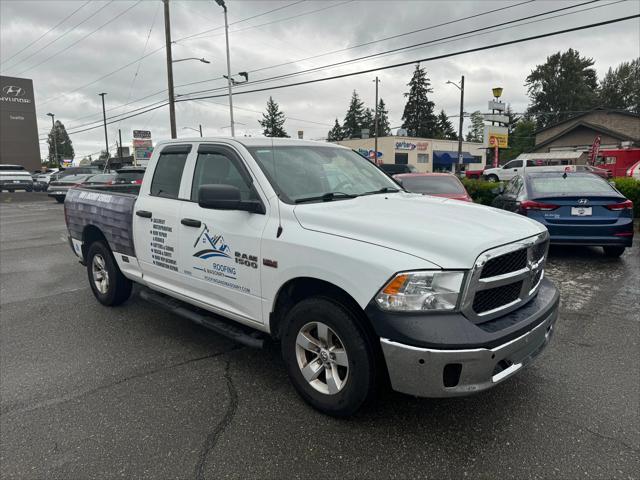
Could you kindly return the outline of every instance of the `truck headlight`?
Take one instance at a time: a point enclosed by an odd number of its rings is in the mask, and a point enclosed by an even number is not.
[[[396,274],[375,297],[377,305],[384,310],[401,312],[428,311],[453,311],[456,307],[461,290],[465,272],[453,271],[419,271],[400,273]]]

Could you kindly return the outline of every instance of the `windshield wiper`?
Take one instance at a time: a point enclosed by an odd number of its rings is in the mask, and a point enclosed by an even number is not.
[[[359,195],[359,196],[370,195],[386,193],[393,193],[398,192],[401,190],[395,188],[389,187],[381,187],[383,188],[377,190],[365,192]]]
[[[329,192],[322,195],[318,196],[296,199],[294,203],[303,203],[315,201],[321,201],[325,202],[332,201],[336,199],[342,199],[353,198],[357,197],[357,195],[340,192]]]

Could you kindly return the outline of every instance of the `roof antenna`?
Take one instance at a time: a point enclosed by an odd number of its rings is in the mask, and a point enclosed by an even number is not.
[[[272,153],[272,159],[274,167],[274,177],[275,182],[277,199],[278,221],[278,226],[276,235],[276,239],[280,237],[283,231],[281,220],[280,201],[280,194],[278,182],[277,177],[277,165],[275,157],[274,143],[273,136],[271,137]]]

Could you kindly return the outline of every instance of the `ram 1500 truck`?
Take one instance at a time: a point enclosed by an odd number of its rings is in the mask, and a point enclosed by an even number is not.
[[[247,345],[259,346],[270,337],[279,340],[290,379],[301,396],[315,408],[338,417],[353,414],[373,393],[378,382],[388,382],[397,391],[425,397],[459,396],[485,390],[509,378],[538,356],[550,340],[557,317],[559,294],[544,272],[549,237],[543,225],[521,216],[472,203],[408,193],[374,165],[353,151],[333,144],[283,139],[255,138],[233,139],[199,139],[170,140],[156,146],[138,193],[76,187],[68,192],[64,208],[71,246],[86,267],[90,286],[99,302],[112,307],[128,300],[135,282],[142,297]]]

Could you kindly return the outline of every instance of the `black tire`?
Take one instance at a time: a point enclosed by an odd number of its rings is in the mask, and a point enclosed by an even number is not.
[[[65,197],[60,196],[56,196],[55,199],[58,203],[64,203],[65,199]]]
[[[624,252],[626,248],[627,247],[621,246],[603,246],[603,248],[604,252],[607,257],[617,258],[621,256]]]
[[[487,181],[490,182],[495,183],[499,182],[499,178],[494,174],[491,174],[487,176]]]
[[[8,192],[13,193],[14,193],[14,189],[8,189]]]
[[[122,304],[130,297],[132,289],[133,282],[125,277],[119,269],[109,247],[101,241],[96,241],[89,246],[86,261],[89,283],[96,299],[105,306],[116,306]],[[98,271],[97,264],[103,264],[103,270],[107,275],[107,281],[103,292],[100,290],[94,277],[94,272]],[[97,258],[102,259],[99,263]]]
[[[376,360],[375,351],[370,337],[351,311],[332,299],[321,297],[313,297],[297,303],[286,315],[281,343],[282,354],[290,379],[300,396],[314,408],[326,414],[341,417],[352,415],[371,397],[376,388],[379,370]],[[336,375],[340,376],[338,370],[342,369],[344,380],[340,389],[335,393],[321,392],[308,381],[304,378],[299,361],[299,350],[311,358],[317,355],[314,361],[309,360],[307,364],[321,365],[321,355],[298,349],[297,340],[299,332],[317,322],[326,325],[332,332],[335,343],[342,346],[346,354],[348,369],[344,375],[344,368],[334,363],[331,368],[335,368]],[[327,376],[331,369],[326,368],[314,382],[320,382],[321,386],[330,383]]]
[[[29,186],[25,188],[26,193],[27,192],[31,192],[33,191],[33,187],[31,185],[29,188]]]

